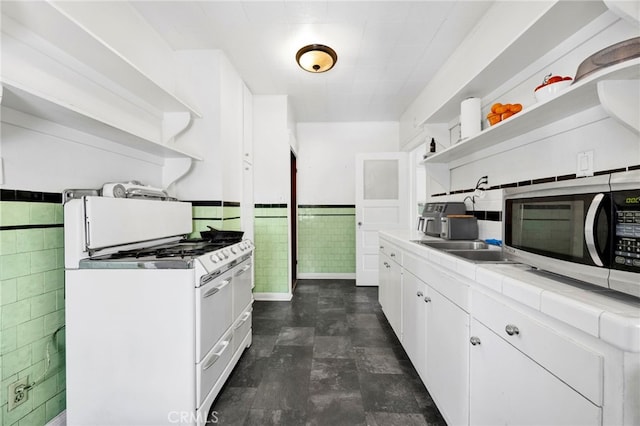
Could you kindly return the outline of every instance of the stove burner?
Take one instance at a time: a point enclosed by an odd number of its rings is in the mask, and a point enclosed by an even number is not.
[[[184,239],[174,244],[162,246],[149,247],[140,249],[128,250],[123,250],[109,255],[108,259],[120,259],[133,258],[137,259],[145,257],[159,258],[187,258],[199,256],[203,254],[221,249],[232,244],[225,242],[211,242],[206,239]]]

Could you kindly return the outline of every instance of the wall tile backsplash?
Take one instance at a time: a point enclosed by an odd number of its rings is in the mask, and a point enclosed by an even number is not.
[[[63,210],[60,202],[45,202],[44,199],[56,198],[54,194],[28,193],[22,190],[19,195],[3,189],[0,205],[0,330],[1,378],[0,423],[4,425],[44,425],[65,409],[65,391],[66,387],[64,341],[64,293]],[[7,411],[8,398],[7,385],[27,376],[30,382],[38,381],[29,394],[29,400],[11,411]],[[49,367],[46,359],[47,346],[49,353]],[[15,199],[26,199],[35,201],[19,201]]]
[[[298,273],[355,273],[355,206],[304,206],[300,205],[298,209]]]
[[[289,225],[286,205],[256,205],[254,212],[255,256],[255,285],[254,292],[261,293],[289,293],[288,271],[290,266],[288,241]]]

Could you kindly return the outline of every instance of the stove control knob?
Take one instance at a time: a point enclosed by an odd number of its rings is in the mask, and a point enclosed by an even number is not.
[[[222,252],[221,252],[217,254],[219,260],[222,261],[226,258],[225,257]]]
[[[235,247],[233,247],[229,250],[232,252],[230,253],[237,254],[237,251]]]
[[[229,257],[229,250],[225,249],[224,249],[222,253],[223,253],[225,259]]]
[[[217,257],[215,254],[213,254],[210,256],[210,260],[214,263],[217,263],[219,259]]]

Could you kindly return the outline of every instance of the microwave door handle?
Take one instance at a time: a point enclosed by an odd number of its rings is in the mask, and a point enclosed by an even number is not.
[[[595,195],[589,207],[585,220],[585,226],[584,231],[587,248],[592,260],[595,265],[602,267],[603,263],[597,250],[595,239],[595,221],[598,210],[604,197],[604,194],[600,193]]]

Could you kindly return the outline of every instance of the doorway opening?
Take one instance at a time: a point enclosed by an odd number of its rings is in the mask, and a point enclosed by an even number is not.
[[[291,241],[291,292],[294,292],[297,282],[297,161],[295,153],[291,150],[290,155],[290,176],[291,174],[290,183],[291,181],[290,195],[291,217],[290,215]]]

